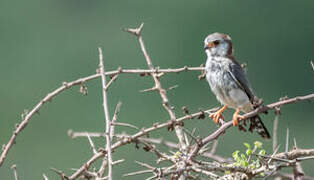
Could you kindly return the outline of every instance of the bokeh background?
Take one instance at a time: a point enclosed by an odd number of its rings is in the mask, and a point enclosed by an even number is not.
[[[34,0],[28,1],[0,0],[0,11],[0,144],[6,144],[11,135],[15,124],[20,122],[23,109],[31,109],[48,93],[60,86],[63,81],[71,81],[94,73],[98,65],[97,46],[103,47],[106,70],[113,70],[120,66],[124,68],[146,68],[145,60],[140,51],[137,38],[120,30],[126,27],[137,27],[141,22],[145,23],[143,32],[144,40],[155,66],[163,68],[172,68],[186,66],[198,66],[207,60],[203,51],[203,40],[209,33],[220,32],[230,34],[233,39],[236,58],[242,63],[247,63],[247,69],[250,81],[258,96],[263,98],[265,103],[271,103],[284,96],[290,97],[312,93],[314,89],[314,73],[309,63],[314,57],[314,0],[281,0],[277,1],[265,0],[251,0],[233,1],[229,0],[173,1],[162,0],[158,1],[138,0],[131,1],[115,0]],[[70,168],[77,168],[92,155],[87,138],[70,139],[67,135],[67,130],[100,132],[104,131],[104,119],[102,107],[102,98],[100,78],[87,83],[88,95],[84,96],[79,93],[79,87],[74,87],[58,96],[40,110],[40,114],[33,117],[27,127],[17,138],[17,143],[9,153],[4,165],[0,169],[0,179],[14,179],[10,166],[17,163],[18,173],[21,179],[42,179],[43,172],[51,179],[59,179],[49,168],[54,167],[70,174]],[[136,75],[121,75],[111,88],[109,94],[109,102],[111,115],[118,100],[123,103],[119,117],[119,122],[126,122],[142,127],[147,127],[157,121],[164,122],[169,118],[161,105],[159,93],[139,93],[140,90],[152,87],[154,83],[150,77],[140,77]],[[161,78],[165,88],[175,85],[180,86],[168,92],[169,99],[178,116],[182,116],[181,108],[184,104],[191,112],[219,105],[209,88],[207,82],[197,80],[198,72],[186,72],[178,74],[170,74]],[[290,130],[290,139],[295,138],[300,148],[313,148],[314,103],[302,102],[283,107],[280,118],[279,139],[281,146],[280,151],[284,150],[286,128]],[[148,176],[123,178],[121,174],[142,169],[133,162],[137,160],[154,164],[155,155],[136,149],[132,143],[114,152],[114,160],[125,158],[126,162],[113,168],[115,179],[142,179]],[[264,141],[258,135],[240,132],[233,127],[221,139],[217,150],[218,154],[230,157],[235,149],[244,150],[243,142],[252,143],[256,140],[262,141],[267,151],[271,152],[271,141]],[[186,121],[185,127],[190,129],[197,126],[197,132],[202,138],[217,128],[210,119]],[[162,137],[175,141],[173,133],[162,130],[152,134],[152,137]],[[314,176],[314,161],[307,161],[302,164],[306,174]],[[274,113],[262,116],[267,127],[272,132]],[[117,132],[135,133],[133,129],[118,127]],[[94,139],[98,147],[105,145],[105,139]],[[226,116],[230,119],[232,111],[228,110]]]

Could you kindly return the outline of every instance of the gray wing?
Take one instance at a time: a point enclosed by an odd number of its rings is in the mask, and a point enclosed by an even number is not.
[[[254,99],[254,94],[251,89],[245,72],[244,72],[242,68],[237,62],[234,62],[229,65],[229,72],[232,77],[241,89],[244,90],[247,95],[252,103],[253,103]]]

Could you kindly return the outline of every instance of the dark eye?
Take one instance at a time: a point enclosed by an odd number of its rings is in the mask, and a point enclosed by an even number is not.
[[[217,44],[221,43],[217,40],[213,42],[215,45],[219,45]]]

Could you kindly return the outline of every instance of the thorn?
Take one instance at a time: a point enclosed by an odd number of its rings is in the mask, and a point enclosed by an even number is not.
[[[288,98],[287,94],[286,96],[280,98],[279,100],[282,101],[289,99]]]
[[[198,77],[199,80],[201,80],[205,78],[206,77],[206,73],[203,69],[203,71],[201,71],[201,73]],[[200,67],[205,67],[205,65],[203,64],[201,64]]]
[[[67,179],[68,180],[69,178],[61,171],[54,168],[50,168],[50,169],[60,176],[62,180]]]
[[[142,77],[146,76],[150,76],[152,74],[148,73],[140,73],[139,75]]]
[[[146,145],[146,146],[143,147],[143,151],[144,150],[147,152],[149,152],[152,148]]]
[[[158,79],[159,78],[161,77],[166,73],[161,72],[163,73],[159,73],[156,75]]]
[[[189,112],[186,106],[184,106],[181,108],[186,115],[189,115]]]
[[[141,90],[140,91],[141,93],[154,91],[159,90],[155,87],[152,87],[152,88]]]
[[[203,73],[198,76],[199,81],[200,80],[205,79],[206,75],[205,70]]]
[[[73,130],[71,129],[70,128],[67,132],[68,136],[72,138],[73,139],[74,138],[73,134]]]
[[[16,129],[20,126],[19,125],[17,122],[15,125],[15,129]]]
[[[62,85],[66,87],[68,87],[68,83],[67,82],[63,82]]]
[[[296,138],[294,138],[294,147],[292,148],[297,149],[298,149],[296,141]]]
[[[280,108],[281,107],[275,107],[275,115],[281,115]]]
[[[16,164],[13,164],[11,167],[11,169],[16,169],[17,165],[16,167]]]
[[[289,145],[289,128],[287,128],[286,139],[286,141],[285,152],[288,153]]]
[[[117,70],[119,74],[120,73],[122,72],[122,67],[120,65]]]
[[[173,131],[174,129],[174,121],[172,120],[170,120],[171,123],[167,128],[168,131]]]
[[[80,87],[79,92],[83,94],[83,95],[87,95],[88,94],[88,90],[84,83],[82,83]]]
[[[184,135],[185,142],[188,147],[190,145],[189,140],[186,133],[183,133]]]
[[[198,110],[202,113],[198,116],[198,119],[205,119],[205,114],[203,110],[201,109]]]
[[[29,111],[28,109],[24,109],[23,113],[21,115],[22,120],[24,120],[27,115],[28,115]]]
[[[124,28],[123,31],[128,32],[135,35],[135,36],[139,37],[141,34],[141,33],[144,23],[140,23],[142,24],[137,28]]]
[[[169,86],[168,90],[171,90],[176,88],[180,86],[179,85],[175,85],[170,87]]]
[[[44,173],[43,176],[44,180],[48,180],[48,178]]]

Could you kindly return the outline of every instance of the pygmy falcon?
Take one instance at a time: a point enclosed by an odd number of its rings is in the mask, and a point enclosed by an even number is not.
[[[255,108],[253,104],[255,104],[256,98],[249,84],[246,74],[241,66],[235,59],[233,55],[233,49],[231,39],[228,35],[220,33],[214,33],[207,36],[204,42],[205,46],[204,46],[207,56],[206,67],[205,65],[206,78],[209,84],[212,91],[216,96],[218,101],[223,105],[223,107],[211,115],[215,123],[218,123],[220,118],[224,119],[223,118],[222,113],[229,107],[235,109],[235,113],[233,115],[233,125],[236,126],[238,125],[238,120],[244,117],[239,114],[242,110],[242,112],[247,113],[251,111]],[[270,135],[268,131],[261,120],[261,119],[258,115],[249,119],[250,121],[250,132],[255,131],[264,138],[270,139]]]

